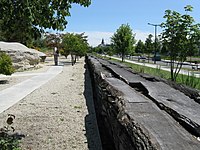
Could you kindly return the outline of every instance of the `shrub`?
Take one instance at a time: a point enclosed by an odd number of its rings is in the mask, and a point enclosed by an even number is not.
[[[0,52],[0,74],[8,75],[12,75],[10,74],[14,73],[14,69],[12,65],[12,62],[10,56],[9,56],[6,54],[2,52]]]
[[[15,120],[15,116],[11,114],[8,114],[8,117],[6,123],[8,124],[2,128],[0,128],[0,149],[3,150],[20,150],[19,144],[19,140],[15,134],[10,134],[13,133],[15,130],[16,129],[12,126],[13,122],[14,118]]]

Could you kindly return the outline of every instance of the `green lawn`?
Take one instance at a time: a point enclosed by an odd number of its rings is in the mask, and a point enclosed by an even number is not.
[[[166,79],[170,80],[170,78],[171,76],[169,71],[165,71],[160,69],[161,68],[153,68],[145,66],[145,62],[144,65],[139,65],[126,62],[123,62],[125,65],[131,68],[136,72],[149,74],[151,75],[160,77]],[[177,83],[186,85],[190,87],[195,88],[200,90],[200,79],[195,77],[192,75],[193,76],[179,74],[177,78]],[[115,59],[111,59],[114,61],[121,62],[121,61]]]

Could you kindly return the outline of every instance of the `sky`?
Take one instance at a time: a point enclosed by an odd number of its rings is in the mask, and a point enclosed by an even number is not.
[[[148,23],[155,24],[159,24],[165,21],[163,17],[166,9],[177,11],[182,14],[184,14],[184,8],[187,4],[193,6],[193,11],[189,13],[195,19],[196,23],[200,23],[200,0],[92,0],[92,4],[88,7],[83,7],[73,3],[71,10],[70,9],[71,16],[67,18],[68,24],[65,30],[67,32],[71,32],[80,33],[84,32],[88,37],[88,41],[91,46],[96,46],[100,44],[102,39],[104,39],[105,43],[108,44],[110,43],[110,38],[122,24],[129,24],[135,35],[136,41],[140,40],[144,41],[150,33],[154,35],[155,30],[155,26],[148,25]],[[158,34],[163,30],[158,26]]]

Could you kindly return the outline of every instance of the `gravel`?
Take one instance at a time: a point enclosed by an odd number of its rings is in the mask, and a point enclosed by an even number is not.
[[[85,150],[89,149],[92,150],[96,150],[101,149],[101,144],[98,132],[94,108],[92,98],[92,89],[89,75],[85,66],[84,60],[83,58],[78,61],[76,65],[72,66],[71,65],[68,58],[67,60],[62,58],[60,61],[64,62],[63,72],[58,75],[50,81],[36,90],[30,94],[13,106],[7,110],[0,114],[0,127],[3,127],[8,114],[12,114],[16,116],[16,118],[13,125],[17,133],[24,136],[21,141],[21,145],[22,149],[27,150]]]

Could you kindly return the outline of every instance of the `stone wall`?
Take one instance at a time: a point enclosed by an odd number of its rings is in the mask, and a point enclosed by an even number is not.
[[[173,112],[174,110],[157,101],[151,95],[153,92],[149,94],[150,89],[146,88],[150,85],[149,80],[154,80],[146,75],[146,79],[142,78],[128,70],[126,79],[121,73],[121,76],[119,72],[126,72],[120,68],[123,66],[117,67],[111,63],[104,62],[94,57],[89,56],[86,60],[90,71],[93,85],[94,101],[102,144],[104,150],[108,149],[125,150],[131,150],[176,149],[199,149],[200,144],[195,134],[189,132],[188,127],[179,125],[181,124],[175,116],[168,114],[168,111]],[[132,75],[136,75],[130,78],[135,78],[135,80],[131,81],[127,78]],[[198,135],[198,130],[195,128],[196,135]]]

